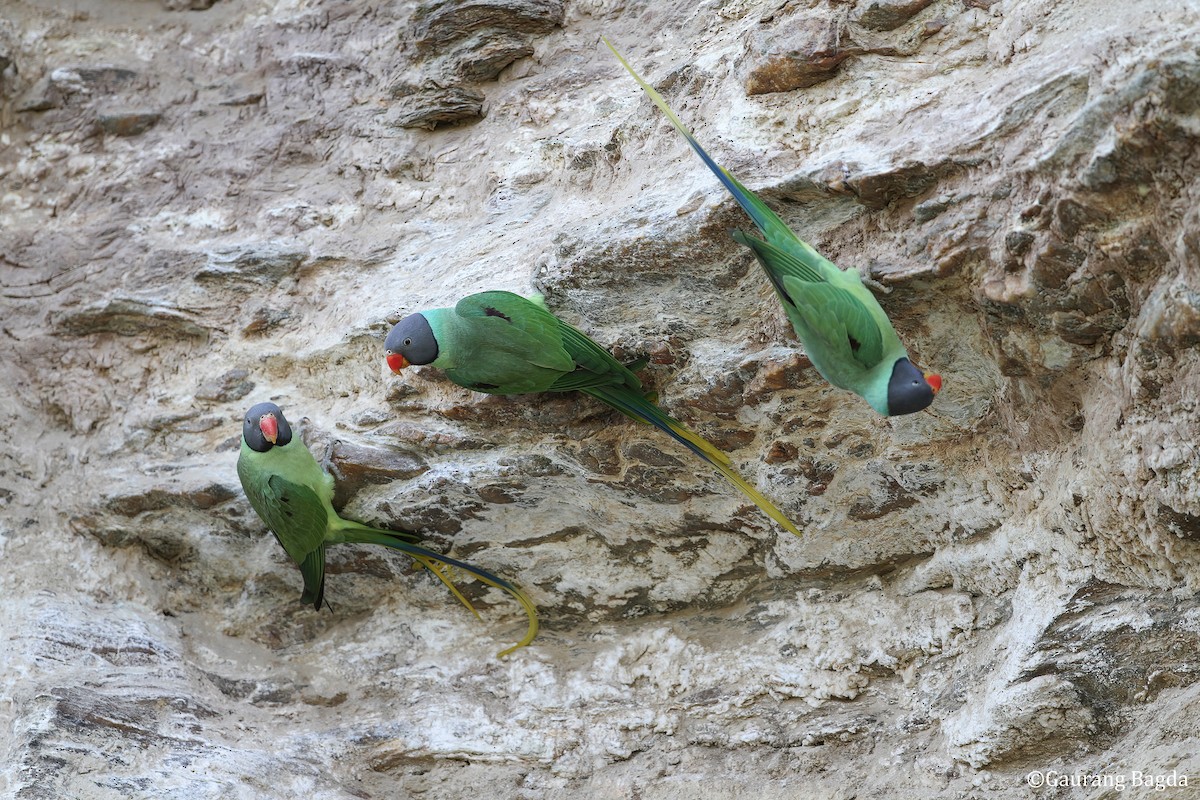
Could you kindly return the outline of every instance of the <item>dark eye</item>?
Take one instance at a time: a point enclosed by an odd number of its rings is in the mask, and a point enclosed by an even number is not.
[[[406,347],[411,346],[412,342],[411,338],[407,338],[403,341],[402,345]]]

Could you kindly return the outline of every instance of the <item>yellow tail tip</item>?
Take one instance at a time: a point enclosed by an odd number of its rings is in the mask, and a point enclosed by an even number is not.
[[[465,606],[478,619],[483,621],[478,612],[470,602],[461,592],[447,573],[447,566],[443,563],[430,558],[416,555],[409,553],[415,562],[429,571]]]
[[[528,645],[533,641],[539,631],[539,623],[536,608],[530,599],[519,589],[513,592],[509,592],[523,608],[527,615],[528,621],[528,627],[525,636],[516,644],[498,653],[497,658],[503,658],[519,649]]]
[[[499,652],[496,657],[502,658],[531,643],[537,635],[539,625],[536,608],[531,599],[521,590],[511,584],[507,585],[493,581],[477,573],[470,574],[484,584],[500,589],[514,598],[526,613],[529,623],[525,636],[516,644]],[[448,573],[450,568],[445,564],[434,559],[409,553],[415,562],[433,573],[459,601],[478,619],[482,621],[480,614],[454,583]]]
[[[787,531],[797,536],[804,535],[778,507],[736,472],[728,455],[702,437],[676,421],[672,420],[670,426],[672,431],[694,445],[702,451],[705,457],[719,472],[767,515]]]
[[[727,472],[723,471],[727,478],[736,486],[768,516],[789,532],[799,537],[804,535],[782,511],[767,498],[737,474],[731,470]]]
[[[602,36],[602,40],[607,47],[658,107],[663,111],[675,127],[688,139],[692,140],[691,132],[669,106],[664,98],[636,71],[607,38]]]

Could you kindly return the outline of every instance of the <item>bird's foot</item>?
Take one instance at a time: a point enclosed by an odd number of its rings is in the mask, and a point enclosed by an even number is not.
[[[884,285],[879,281],[868,275],[862,277],[862,281],[865,285],[879,293],[886,295],[892,294],[894,287]]]

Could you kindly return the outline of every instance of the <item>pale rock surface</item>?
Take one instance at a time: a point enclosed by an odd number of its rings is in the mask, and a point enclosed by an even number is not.
[[[1197,4],[1094,0],[623,3],[618,0],[245,1],[12,3],[0,18],[0,277],[3,281],[0,482],[3,569],[3,794],[20,798],[760,797],[1029,797],[1028,771],[1185,774],[1200,785],[1200,459],[1200,60]],[[652,356],[646,375],[667,408],[718,442],[808,533],[786,535],[672,443],[579,396],[483,398],[420,368],[392,378],[381,359],[388,320],[486,288],[543,292],[555,311],[625,357]],[[747,220],[598,41],[612,37],[724,163],[836,263],[857,266],[891,291],[881,299],[914,356],[946,377],[933,414],[886,420],[813,374],[752,258],[726,235]],[[483,625],[400,557],[352,546],[330,551],[329,612],[299,605],[300,576],[245,503],[233,469],[242,413],[253,401],[279,401],[337,476],[347,516],[424,532],[433,544],[522,582],[540,606],[544,628],[534,645],[501,662],[494,655],[524,629],[518,611],[500,596],[482,595]],[[1109,789],[1073,788],[1070,797],[1112,797]]]

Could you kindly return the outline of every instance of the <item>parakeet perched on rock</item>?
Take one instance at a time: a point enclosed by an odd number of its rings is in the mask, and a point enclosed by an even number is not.
[[[237,472],[249,502],[302,572],[305,586],[301,601],[321,610],[325,588],[325,546],[340,543],[374,543],[402,551],[435,575],[475,616],[479,615],[450,579],[446,567],[453,567],[510,594],[525,610],[529,623],[524,639],[498,654],[502,657],[533,641],[538,628],[536,608],[520,588],[482,569],[413,544],[416,535],[372,528],[340,517],[332,507],[333,481],[299,438],[295,437],[279,406],[268,402],[252,406],[245,415]]]
[[[941,377],[919,369],[910,360],[886,314],[862,281],[857,268],[840,269],[795,235],[777,215],[709,156],[653,87],[640,77],[606,38],[605,43],[752,219],[766,240],[734,232],[733,239],[751,248],[767,275],[809,357],[821,375],[832,384],[860,395],[880,414],[891,416],[913,413],[927,408],[942,385]]]
[[[789,533],[801,534],[792,522],[771,502],[736,473],[728,456],[658,408],[646,395],[639,378],[585,334],[555,317],[540,303],[506,291],[488,291],[464,297],[454,308],[432,309],[406,316],[392,328],[385,341],[387,365],[396,373],[411,364],[439,367],[455,384],[480,392],[499,394],[579,390],[602,401],[634,419],[655,426],[677,440],[716,469]]]

